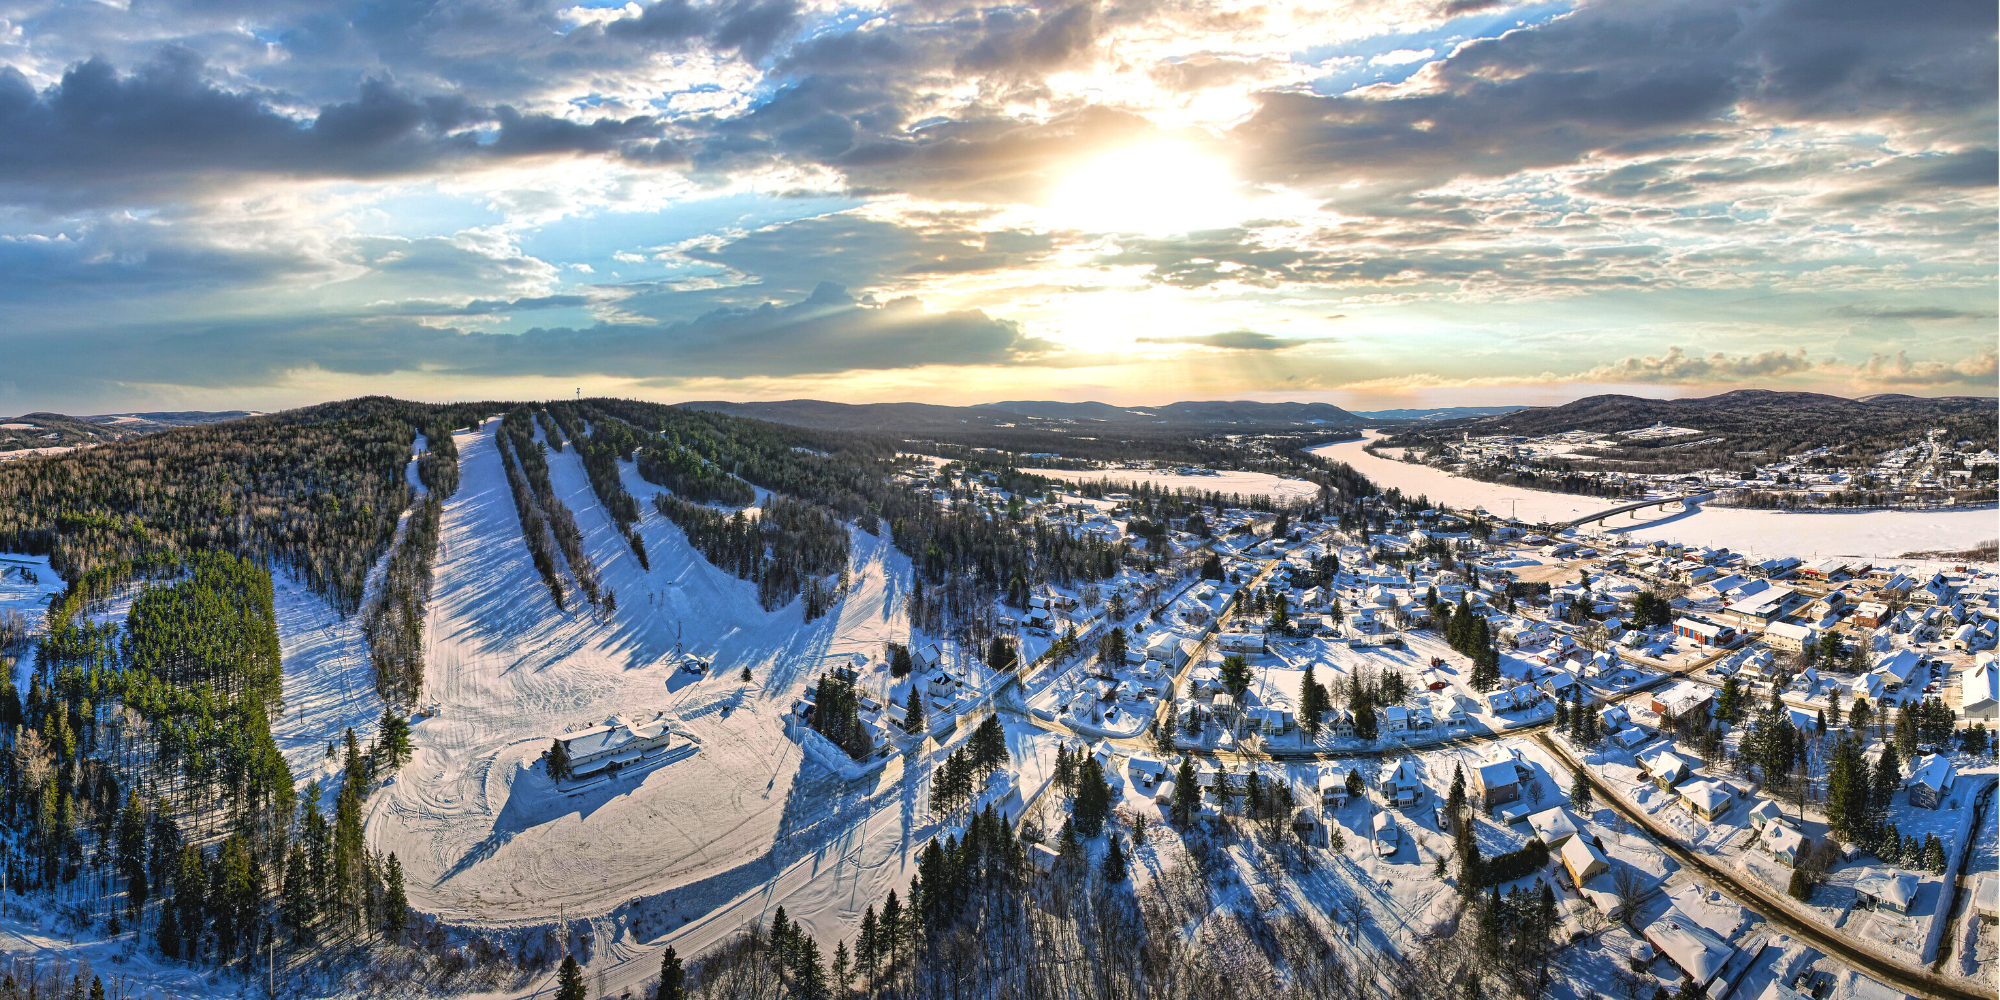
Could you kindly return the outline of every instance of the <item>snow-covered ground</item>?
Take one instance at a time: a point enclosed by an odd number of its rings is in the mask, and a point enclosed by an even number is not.
[[[1075,482],[1093,482],[1106,479],[1119,483],[1149,483],[1157,488],[1245,495],[1267,495],[1281,501],[1306,500],[1318,496],[1318,485],[1308,481],[1286,478],[1260,472],[1218,470],[1214,475],[1182,475],[1161,471],[1112,468],[1108,469],[1080,471],[1048,469],[1021,469],[1026,473]]]
[[[413,908],[462,937],[479,936],[528,959],[560,957],[565,942],[613,987],[639,984],[657,971],[657,949],[668,944],[693,955],[780,906],[824,942],[849,936],[864,907],[908,883],[907,860],[939,829],[928,811],[928,758],[837,774],[787,736],[782,721],[794,699],[827,668],[861,653],[879,659],[884,641],[909,639],[900,601],[909,563],[883,538],[854,532],[850,592],[827,617],[805,624],[798,602],[767,613],[758,604],[755,587],[712,566],[647,502],[657,489],[625,466],[625,484],[647,514],[639,526],[652,566],[643,570],[593,495],[580,461],[571,450],[548,453],[552,484],[573,513],[618,611],[605,621],[580,604],[559,611],[530,563],[494,443],[496,423],[458,435],[462,486],[446,507],[426,635],[428,670],[423,697],[438,713],[414,725],[415,757],[370,804],[370,846],[399,854]],[[698,753],[564,790],[550,784],[537,759],[556,735],[618,715],[646,718],[663,711],[701,744]],[[1017,755],[1040,757],[1033,729],[1013,730]],[[681,669],[691,655],[714,660],[706,677]],[[963,725],[938,737],[947,746],[971,731]]]
[[[1909,552],[1967,549],[2000,536],[2000,523],[1993,509],[1930,511],[1869,511],[1850,513],[1798,513],[1704,506],[1696,512],[1642,510],[1636,519],[1624,514],[1607,521],[1606,529],[1620,537],[1639,541],[1665,540],[1719,547],[1764,557],[1789,556],[1804,558],[1839,555],[1887,558]],[[1483,507],[1491,512],[1535,522],[1568,520],[1616,506],[1623,502],[1531,490],[1461,478],[1431,467],[1378,458],[1362,450],[1366,441],[1381,437],[1372,432],[1362,441],[1337,443],[1312,449],[1316,455],[1348,463],[1383,488],[1398,487],[1407,495],[1424,495],[1432,502],[1459,508]]]

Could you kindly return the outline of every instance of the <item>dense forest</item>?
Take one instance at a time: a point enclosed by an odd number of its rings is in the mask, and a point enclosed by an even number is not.
[[[121,440],[66,454],[28,458],[0,464],[0,550],[48,555],[55,570],[87,599],[107,598],[121,583],[173,568],[184,554],[209,548],[235,552],[269,566],[289,568],[344,614],[359,611],[366,577],[394,535],[398,517],[411,501],[403,470],[420,431],[443,450],[418,469],[445,494],[455,487],[456,471],[449,430],[477,420],[477,406],[435,407],[373,397]]]
[[[693,546],[714,565],[758,585],[759,602],[767,611],[782,607],[803,592],[808,592],[807,621],[817,617],[829,603],[818,585],[825,576],[845,573],[850,549],[849,535],[839,521],[823,508],[782,496],[773,496],[754,518],[741,509],[731,513],[657,493],[653,499],[658,512],[683,530]]]

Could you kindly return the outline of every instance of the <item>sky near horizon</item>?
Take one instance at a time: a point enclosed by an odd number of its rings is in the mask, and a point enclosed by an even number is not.
[[[1992,396],[1996,385],[1996,12],[1993,0],[1692,0],[1256,2],[1245,0],[1099,0],[984,6],[921,0],[686,0],[574,4],[568,0],[0,0],[0,413],[287,406],[372,392],[427,399],[616,395],[655,399],[806,397],[956,403],[1029,398],[1156,402],[1182,398],[1317,399],[1353,408],[1559,402],[1602,391],[1685,396],[1745,387]]]

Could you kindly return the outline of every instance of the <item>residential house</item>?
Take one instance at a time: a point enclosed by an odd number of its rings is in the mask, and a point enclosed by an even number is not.
[[[1767,799],[1761,799],[1747,811],[1746,817],[1754,827],[1761,829],[1774,820],[1783,820],[1783,809],[1774,801]]]
[[[1907,914],[1910,906],[1915,900],[1919,884],[1917,875],[1907,872],[1894,872],[1873,868],[1855,881],[1856,904],[1865,908],[1881,909],[1901,915]]]
[[[1799,856],[1808,843],[1804,833],[1784,820],[1765,823],[1759,833],[1755,845],[1770,856],[1789,866],[1796,866]]]
[[[1707,712],[1711,707],[1716,689],[1690,681],[1681,681],[1669,687],[1652,694],[1649,706],[1653,712],[1663,717],[1684,718],[1695,712]]]
[[[1682,803],[1692,814],[1701,819],[1712,822],[1727,813],[1731,800],[1729,793],[1713,781],[1692,781],[1681,785],[1676,791]]]
[[[1409,710],[1401,706],[1388,706],[1379,711],[1381,731],[1390,735],[1403,735],[1408,733],[1410,729],[1410,715]]]
[[[1719,936],[1673,906],[1643,928],[1642,933],[1649,943],[1693,981],[1697,987],[1705,988],[1722,970],[1735,951]]]
[[[1383,777],[1379,785],[1381,793],[1386,801],[1400,808],[1404,808],[1415,804],[1421,800],[1423,789],[1415,762],[1409,759],[1403,759]]]
[[[1819,633],[1816,629],[1808,625],[1783,622],[1773,622],[1764,627],[1763,642],[1775,648],[1797,651],[1817,642]]]
[[[1991,722],[2000,717],[2000,665],[1992,654],[1981,654],[1972,668],[1961,673],[1960,704],[1957,715],[1969,722],[1980,720]]]
[[[1323,808],[1332,809],[1342,808],[1347,802],[1349,795],[1347,784],[1347,769],[1338,765],[1333,765],[1322,772],[1319,785]]]
[[[1928,754],[1915,759],[1912,764],[1910,778],[1905,782],[1909,793],[1909,801],[1912,806],[1930,809],[1939,809],[1951,792],[1957,776],[1955,767],[1951,761],[1938,754]]]
[[[1556,852],[1574,885],[1581,886],[1587,881],[1610,870],[1609,860],[1588,839],[1580,836],[1570,836]]]
[[[1475,773],[1485,808],[1489,811],[1500,805],[1518,800],[1521,795],[1520,778],[1512,760],[1481,764]]]
[[[1559,805],[1530,815],[1526,819],[1538,838],[1553,851],[1561,848],[1564,843],[1578,834],[1578,829],[1568,810]]]

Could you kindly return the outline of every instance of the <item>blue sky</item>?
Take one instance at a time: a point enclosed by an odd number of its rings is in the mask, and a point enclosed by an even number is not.
[[[1995,393],[1995,13],[1992,3],[1846,0],[1627,0],[1570,4],[1406,0],[1279,7],[1190,0],[1100,0],[980,6],[755,0],[477,5],[438,0],[249,3],[164,0],[130,7],[33,1],[9,12],[0,65],[0,411],[282,406],[378,391],[423,398],[500,398],[586,391],[659,399],[819,397],[957,402],[1032,397],[1149,402],[1188,397],[1313,398],[1355,407],[1565,400],[1603,390],[1686,395],[1754,385],[1840,392]]]

